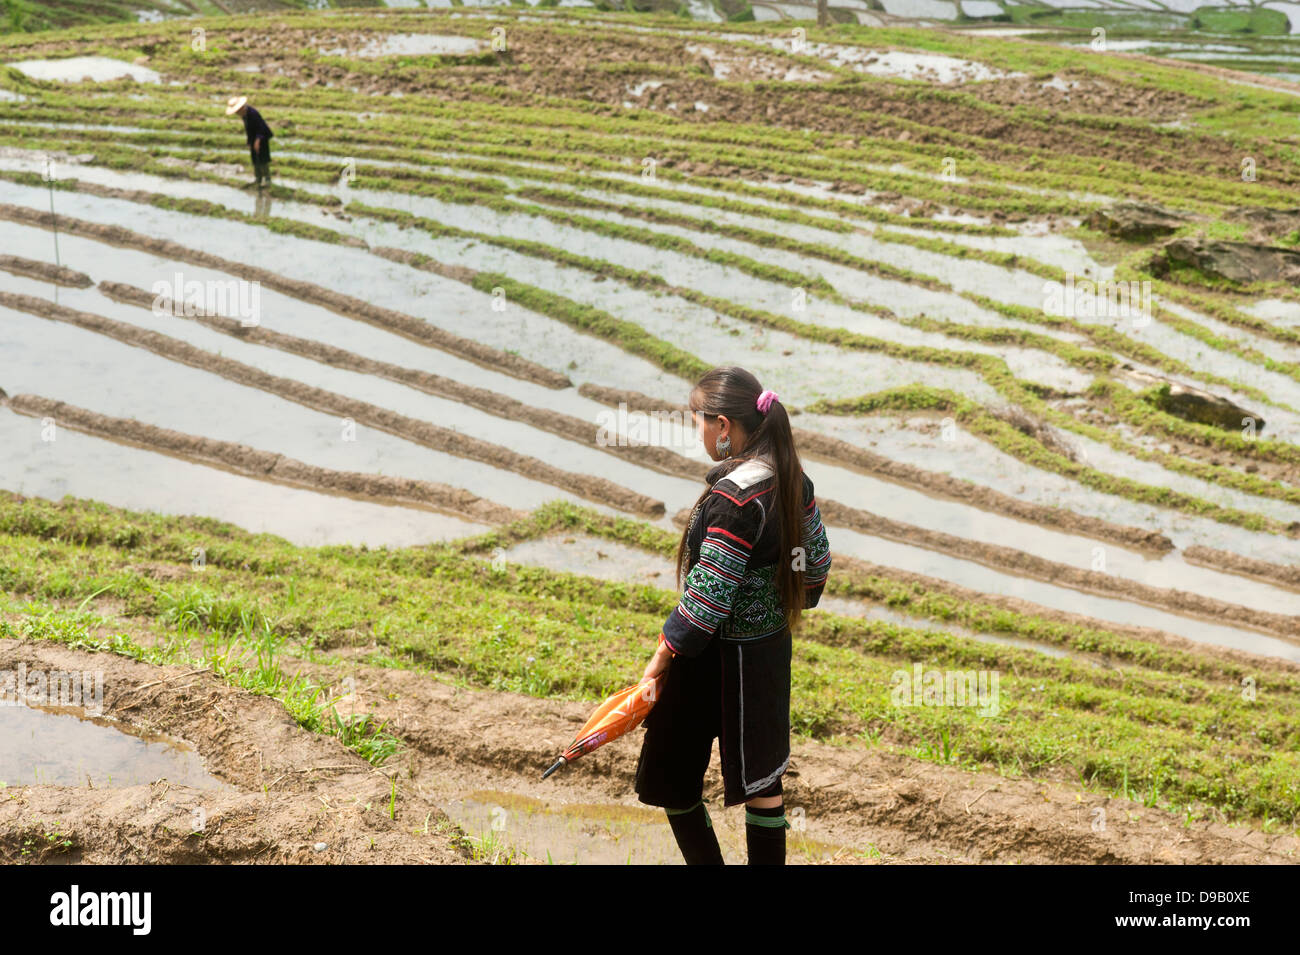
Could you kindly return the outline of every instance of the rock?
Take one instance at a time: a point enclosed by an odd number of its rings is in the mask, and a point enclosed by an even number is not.
[[[1261,207],[1235,207],[1224,212],[1225,221],[1245,223],[1249,228],[1248,238],[1253,242],[1269,244],[1300,230],[1300,208],[1280,209]]]
[[[1259,282],[1284,282],[1291,285],[1300,285],[1300,250],[1252,243],[1220,240],[1209,240],[1201,236],[1175,238],[1165,244],[1161,254],[1151,264],[1158,274],[1164,274],[1171,267],[1191,267],[1209,276],[1244,284]]]
[[[1191,214],[1149,203],[1123,201],[1095,211],[1084,222],[1089,227],[1130,241],[1147,240],[1159,236],[1168,235],[1197,218]]]
[[[1141,371],[1126,363],[1120,367],[1121,374],[1142,386],[1159,389],[1151,396],[1156,407],[1174,416],[1190,421],[1237,432],[1243,429],[1245,419],[1253,419],[1255,434],[1263,431],[1265,422],[1262,416],[1243,408],[1227,398],[1160,376]]]
[[[318,842],[314,844],[313,848],[315,852],[322,852],[326,851],[328,847],[326,843],[322,842]]]

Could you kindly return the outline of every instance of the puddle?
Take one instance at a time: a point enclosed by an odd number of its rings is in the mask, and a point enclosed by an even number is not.
[[[807,45],[807,54],[824,58],[834,65],[848,67],[857,72],[874,75],[944,84],[963,83],[1024,76],[1022,72],[1010,72],[993,68],[981,63],[938,54],[894,50],[879,51],[861,47],[814,43]],[[951,9],[951,4],[944,3],[935,5]]]
[[[1145,340],[1169,357],[1180,359],[1190,367],[1256,386],[1293,408],[1300,407],[1300,382],[1284,374],[1267,370],[1258,363],[1223,350],[1212,348],[1198,339],[1177,330],[1153,316],[1151,322],[1136,328],[1131,320],[1115,319],[1106,323],[1119,327],[1133,338]],[[1269,357],[1281,361],[1296,361],[1300,356],[1300,348],[1256,335],[1248,330],[1226,323],[1176,303],[1161,299],[1157,303],[1171,314],[1192,320],[1220,336],[1244,344]],[[1254,398],[1238,397],[1238,401],[1247,407],[1260,404]],[[1275,414],[1272,419],[1265,417],[1271,433],[1272,423],[1279,416]]]
[[[419,34],[395,34],[384,37],[371,39],[356,50],[340,47],[319,50],[323,55],[374,58],[394,56],[463,55],[480,52],[488,47],[487,41],[475,38],[453,35]]]
[[[9,786],[42,785],[102,788],[126,788],[166,779],[172,784],[210,790],[235,790],[229,785],[208,774],[197,752],[187,743],[111,720],[91,716],[81,707],[32,706],[11,697],[0,698],[0,737],[5,741],[0,750],[0,782]]]
[[[714,79],[727,80],[737,73],[744,75],[759,73],[764,79],[788,82],[817,82],[831,79],[833,74],[776,58],[755,56],[748,51],[734,51],[701,44],[687,43],[684,49],[688,54],[704,57],[712,69]],[[779,48],[784,48],[778,44],[771,44]]]
[[[889,231],[942,240],[951,243],[993,252],[1022,255],[1080,276],[1104,277],[1113,271],[1096,262],[1083,244],[1062,234],[1049,232],[1029,233],[1027,223],[1021,226],[1026,232],[1013,236],[992,236],[961,233],[938,232],[919,227],[892,224],[886,227]],[[954,272],[950,266],[939,276],[961,288],[961,272]],[[1034,326],[1041,332],[1050,332],[1041,326]],[[972,221],[970,217],[965,217],[965,221]]]
[[[843,329],[907,345],[918,345],[992,355],[1006,360],[1014,375],[1065,391],[1080,391],[1090,386],[1092,378],[1044,351],[960,340],[934,332],[925,331],[808,295],[800,309],[792,309],[791,289],[787,285],[746,276],[741,280],[733,270],[695,259],[658,252],[663,261],[657,274],[679,276],[688,268],[694,273],[683,283],[734,302],[781,314],[797,311],[794,317],[811,324]],[[878,276],[825,261],[677,226],[649,223],[615,213],[599,212],[597,218],[687,239],[704,248],[734,253],[801,274],[815,274],[827,280],[841,294],[852,299],[884,305],[904,315],[929,314],[960,322],[977,317],[977,323],[1005,327],[1013,324],[957,296]],[[899,243],[880,242],[860,233],[834,236],[834,244],[869,261],[878,261],[926,274],[950,277],[955,287],[1021,304],[1042,306],[1042,278],[976,261],[964,262],[960,270],[953,271],[949,257]],[[774,230],[815,241],[826,239],[825,232],[804,226],[788,225]],[[634,253],[610,242],[604,246],[605,258],[634,266]],[[566,248],[584,240],[583,233],[573,229]],[[637,244],[642,262],[655,252]],[[741,218],[733,214],[715,214],[716,219]],[[762,229],[767,224],[748,217]]]
[[[83,290],[60,290],[60,302],[67,307],[86,310],[173,337],[264,371],[375,405],[390,411],[457,431],[557,465],[567,471],[598,474],[658,499],[683,500],[682,507],[697,491],[695,483],[649,470],[603,452],[595,444],[600,422],[590,417],[589,439],[567,439],[513,418],[494,415],[452,399],[440,397],[369,374],[339,368],[265,346],[244,342],[199,325],[108,300],[94,288]],[[153,355],[145,364],[168,363],[193,387],[207,387],[204,373]],[[24,287],[33,280],[14,279],[15,291],[36,295],[43,293]],[[455,476],[461,467],[454,463],[444,481],[459,484],[465,479]],[[513,479],[514,473],[501,469],[494,483],[507,495],[500,481]],[[162,277],[154,272],[143,285],[146,289]],[[272,448],[295,457],[294,449],[278,445]],[[400,471],[410,477],[425,476],[429,471]],[[164,403],[154,401],[145,420],[152,420],[152,409]],[[409,358],[398,362],[403,367],[412,368]],[[245,386],[224,380],[228,384],[245,391]],[[703,461],[702,447],[697,458]],[[253,389],[258,394],[273,395]]]
[[[668,560],[622,543],[582,534],[549,536],[523,542],[497,555],[504,561],[676,590],[674,569]],[[1278,612],[1295,612],[1300,595],[1189,565],[1173,554],[1164,561],[1147,561],[1109,545],[1106,550],[1112,573],[1130,575],[1152,585],[1195,590],[1229,600],[1268,606]],[[1076,613],[1091,614],[1088,602],[1092,596],[1049,584],[1026,581],[976,564],[905,544],[887,543],[891,556],[902,556],[902,564],[864,549],[856,555],[889,566],[904,567],[980,590],[988,590],[989,581],[1017,581],[1036,591],[1028,597],[1024,585],[988,591],[1013,594]],[[900,614],[867,601],[825,595],[815,610],[889,622],[918,629],[939,631],[976,640],[1030,649],[1052,656],[1067,657],[1099,665],[1094,659],[1049,644],[973,631],[955,625]],[[1201,627],[1201,622],[1119,599],[1097,598],[1113,611],[1106,619],[1163,627],[1170,632],[1196,638],[1184,631]],[[1300,648],[1245,631],[1225,627],[1206,629],[1204,639],[1262,640],[1300,660]],[[1023,546],[1025,542],[1006,535],[1005,531],[992,530],[975,538]],[[1081,549],[1070,562],[1084,567],[1095,544],[1076,539]],[[836,543],[847,533],[851,542],[878,540],[831,526],[830,532]],[[954,534],[963,530],[936,518],[940,528]],[[1068,536],[1022,525],[1039,533],[1071,540]],[[883,512],[900,519],[908,519],[885,506]],[[867,500],[879,510],[880,502],[874,497]],[[1146,613],[1159,613],[1160,625]]]
[[[499,558],[507,562],[541,567],[608,580],[617,580],[629,583],[649,585],[671,590],[676,587],[674,566],[666,559],[620,542],[587,534],[553,535],[523,541],[500,553]]]
[[[63,82],[106,82],[123,78],[130,78],[141,83],[161,83],[161,76],[156,71],[134,64],[109,57],[95,57],[91,56],[48,60],[34,60],[7,63],[33,79]]]
[[[783,381],[793,404],[802,404],[823,396],[859,394],[864,380],[878,382],[878,388],[918,381],[949,388],[983,401],[995,400],[995,392],[974,373],[864,352],[846,353],[835,347],[760,328],[670,296],[659,296],[612,281],[596,282],[588,271],[556,266],[487,243],[430,237],[386,223],[361,219],[343,223],[315,208],[280,204],[276,212],[358,236],[372,245],[395,246],[427,254],[442,262],[526,277],[531,284],[607,311],[716,364],[742,362],[762,378]],[[389,194],[351,190],[360,201],[411,209],[432,219],[486,234],[503,234],[539,242],[670,278],[674,282],[741,301],[766,302],[788,313],[793,307],[792,289],[760,282],[731,268],[630,241],[612,239],[527,216],[498,214],[480,207],[446,203],[419,197],[394,198]],[[627,382],[627,388],[656,393],[629,382],[626,369],[633,363],[624,354],[602,377],[578,366],[573,377],[590,375],[598,380]],[[544,340],[517,334],[501,338],[499,347],[520,349],[526,357],[547,363],[532,351]],[[459,333],[497,344],[492,333],[507,323],[487,325],[476,319],[472,327]],[[566,362],[591,350],[586,344],[564,356]],[[365,297],[374,293],[374,282],[355,294]],[[813,301],[803,319],[815,308],[827,306]],[[374,264],[366,264],[363,272],[374,272]],[[340,285],[339,277],[325,284]]]
[[[665,81],[648,80],[634,85],[630,85],[625,89],[629,95],[635,98],[639,98],[648,90],[652,90],[663,86]]]
[[[1157,560],[1119,546],[1019,520],[930,495],[908,487],[818,462],[807,465],[820,497],[858,506],[896,521],[978,542],[993,542],[1081,569],[1092,569],[1099,551],[1105,555],[1105,572],[1154,587],[1194,591],[1234,603],[1265,606],[1278,613],[1300,614],[1300,594],[1205,568],[1189,566],[1172,553]]]
[[[614,803],[559,803],[497,790],[479,790],[466,794],[443,795],[440,805],[489,859],[548,864],[613,865],[680,865],[684,862],[662,808]],[[708,807],[726,865],[744,864],[747,856],[742,806],[725,809],[716,801]],[[839,853],[852,852],[850,848],[809,838],[806,832],[787,831],[787,861],[791,863],[825,861]]]
[[[1190,494],[1224,506],[1239,508],[1245,511],[1266,514],[1284,523],[1300,520],[1300,505],[1272,498],[1261,497],[1167,469],[1158,463],[1141,460],[1084,436],[1070,432],[1065,438],[1080,452],[1081,460],[1093,467],[1112,475],[1126,477],[1156,487],[1163,487]],[[1290,564],[1294,559],[1294,550],[1292,557],[1285,562]]]
[[[319,467],[424,478],[463,487],[494,500],[529,509],[554,498],[581,501],[561,489],[484,464],[437,451],[372,428],[357,425],[354,431],[336,417],[85,330],[0,308],[0,337],[7,360],[5,390],[45,395],[113,417],[137,417],[150,424],[278,452]],[[26,419],[27,464],[60,460],[64,454],[61,443],[41,441],[39,419]],[[175,401],[175,395],[201,395],[203,400]],[[47,357],[54,354],[76,357],[53,362]]]
[[[821,58],[836,67],[847,68],[860,73],[944,84],[959,83],[1024,76],[1024,73],[1004,71],[981,63],[941,54],[895,50],[879,50],[863,46],[812,42],[803,44],[799,54]],[[721,39],[733,42],[759,43],[775,49],[791,52],[791,39],[786,36],[771,37],[760,34],[725,33],[720,35]],[[953,4],[939,0],[885,0],[887,12],[895,13],[890,4],[916,4],[937,11],[932,14],[916,14],[925,16],[934,15],[952,20],[956,14]],[[772,3],[767,7],[799,19],[816,18],[815,8],[800,5]],[[688,51],[700,52],[712,61],[714,57],[711,48],[694,49],[688,45]],[[740,54],[724,51],[720,56],[736,59]],[[715,77],[725,77],[715,64]],[[754,4],[756,18],[761,19],[758,15],[759,6]]]
[[[686,5],[692,19],[697,21],[708,22],[723,22],[724,18],[709,0],[686,0]]]
[[[594,426],[608,406],[578,395],[576,388],[556,390],[489,369],[449,354],[265,288],[261,289],[262,327],[289,335],[308,335],[311,339],[367,357],[407,367],[435,370],[438,375],[475,387],[484,388],[532,405],[591,421]],[[65,259],[90,270],[97,277],[130,277],[140,288],[146,288],[161,277],[167,281],[179,271],[187,282],[225,281],[226,274],[156,257],[151,253],[115,247],[65,235],[59,240]],[[83,307],[139,324],[150,317],[139,309],[122,308],[93,290],[83,300]],[[29,254],[52,261],[52,246],[43,250],[40,245],[49,239],[48,232],[5,223]],[[165,319],[156,329],[183,340],[194,328]],[[48,288],[34,282],[23,289],[29,294],[48,297]],[[684,392],[671,391],[663,395],[679,401]],[[60,290],[60,301],[68,305],[67,290]],[[217,338],[220,348],[234,341]],[[571,332],[565,327],[555,334]]]

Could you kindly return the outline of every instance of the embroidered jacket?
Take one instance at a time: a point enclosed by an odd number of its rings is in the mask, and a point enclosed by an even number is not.
[[[775,508],[775,473],[764,460],[741,462],[713,484],[711,492],[692,514],[688,535],[689,569],[682,597],[664,625],[663,636],[673,653],[690,658],[700,655],[715,635],[728,642],[752,642],[779,632],[786,626],[785,611],[776,583],[778,560],[799,560],[799,555],[781,554],[779,517]],[[802,562],[805,575],[806,607],[817,606],[831,565],[829,545],[809,477],[803,476]]]

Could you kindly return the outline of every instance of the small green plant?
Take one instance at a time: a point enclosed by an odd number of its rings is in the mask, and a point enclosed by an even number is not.
[[[468,837],[472,857],[475,861],[486,862],[495,865],[501,864],[506,865],[517,864],[519,859],[519,852],[507,844],[503,838],[498,836],[495,831],[491,830],[486,834],[480,837]]]
[[[328,711],[327,722],[330,734],[337,736],[347,746],[353,749],[374,766],[379,767],[398,751],[401,744],[398,738],[386,732],[387,722],[376,725],[372,714],[355,714],[344,719],[332,708]]]

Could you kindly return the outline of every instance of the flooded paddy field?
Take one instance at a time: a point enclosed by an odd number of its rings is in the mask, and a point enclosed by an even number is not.
[[[786,405],[832,541],[832,582],[796,637],[788,804],[808,814],[789,844],[790,862],[1294,861],[1300,653],[1300,301],[1295,278],[1300,176],[1286,79],[1237,82],[1250,57],[1276,67],[1285,42],[1113,39],[1113,56],[1069,47],[1069,18],[1035,17],[1043,37],[906,25],[956,5],[843,5],[840,25],[818,30],[796,3],[754,5],[755,23],[735,23],[701,2],[690,21],[589,10],[360,9],[247,15],[223,24],[216,54],[185,52],[189,21],[1,35],[0,218],[0,663],[108,669],[104,715],[36,704],[0,709],[0,778],[61,822],[75,861],[208,861],[216,851],[184,837],[137,839],[138,823],[106,811],[97,791],[171,785],[167,812],[227,817],[231,832],[265,831],[265,861],[362,862],[370,839],[385,861],[677,863],[665,818],[629,792],[640,733],[606,746],[544,783],[538,778],[599,699],[635,679],[678,592],[673,549],[710,463],[684,407],[694,380],[717,364],[749,367]],[[913,666],[1001,674],[1001,716],[902,709],[888,700],[892,676]],[[1148,283],[1157,306],[1144,318],[1055,307],[1056,286],[1094,281]],[[253,187],[241,123],[223,112],[229,91],[244,91],[274,129],[271,183]],[[1070,812],[1150,794],[1114,831],[1096,835]],[[902,765],[929,791],[965,798],[894,813]],[[285,749],[259,765],[229,743],[275,726]],[[745,857],[740,815],[714,814],[727,862]],[[17,857],[30,833],[0,805],[0,858]],[[354,795],[391,805],[382,820],[341,810]],[[1269,174],[1254,182],[1236,173],[1247,148]],[[1029,838],[991,848],[977,827]],[[265,823],[249,808],[279,778]],[[142,847],[137,859],[112,839],[120,829]]]

